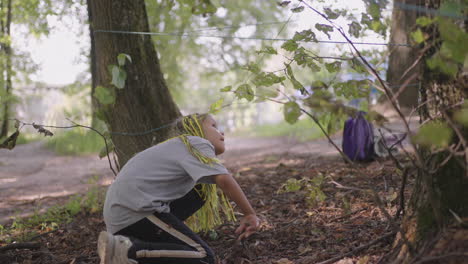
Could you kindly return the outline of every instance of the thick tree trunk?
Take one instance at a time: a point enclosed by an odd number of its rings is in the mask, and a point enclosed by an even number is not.
[[[5,67],[6,65],[5,72],[5,90],[7,99],[4,104],[3,115],[2,119],[3,119],[0,132],[0,138],[6,137],[8,134],[9,126],[10,108],[11,104],[10,101],[10,97],[12,94],[12,83],[11,79],[12,71],[12,55],[11,44],[9,40],[8,42],[3,44],[3,47],[5,55],[6,62]],[[3,36],[6,37],[11,37],[10,30],[11,32],[11,19],[12,15],[11,11],[12,5],[11,0],[7,0],[7,19],[4,28],[2,24]]]
[[[427,263],[465,263],[468,243],[468,230],[459,222],[468,220],[468,196],[466,192],[468,188],[467,156],[466,145],[468,134],[468,128],[452,122],[460,133],[454,133],[453,139],[450,145],[458,147],[458,154],[454,155],[448,150],[435,153],[433,149],[420,147],[419,153],[424,164],[419,168],[415,184],[406,214],[401,225],[402,233],[407,241],[400,236],[395,242],[402,246],[395,248],[396,257],[393,263],[411,263],[416,260],[424,262],[424,258],[438,256],[441,260]],[[420,114],[421,122],[437,119],[443,121],[454,120],[453,114],[467,97],[468,74],[461,69],[456,78],[443,75],[436,70],[431,70],[425,64],[421,69],[422,83],[421,98],[425,103],[421,108]],[[426,7],[439,8],[439,1],[426,0]],[[426,33],[435,38],[437,37],[437,28],[426,28]],[[437,49],[426,50],[424,59],[430,58],[437,51]]]
[[[94,32],[92,23],[93,19],[93,16],[91,10],[91,0],[87,0],[87,6],[89,26],[90,42],[91,45],[90,50],[89,58],[91,77],[91,105],[92,111],[91,118],[92,118],[91,122],[91,126],[95,128],[97,127],[98,123],[99,123],[95,114],[95,111],[96,113],[98,107],[94,97],[93,96],[94,93],[96,88],[96,79],[97,73],[96,66],[95,49]]]
[[[99,30],[137,31],[149,32],[146,9],[144,0],[101,0],[99,1],[90,1],[90,9],[92,16],[91,24],[95,33],[94,38],[96,73],[96,85],[105,87],[109,89],[115,89],[116,97],[115,104],[109,107],[100,106],[104,114],[109,130],[113,132],[121,132],[134,133],[147,131],[169,123],[180,116],[179,109],[173,101],[163,78],[156,52],[149,36],[141,35],[120,34],[101,32],[95,32]],[[161,129],[155,133],[138,136],[131,136],[111,135],[113,140],[121,167],[135,154],[166,138],[167,131]],[[120,52],[131,56],[132,62],[127,62],[124,69],[128,73],[124,89],[112,88],[108,65],[117,64],[117,57]]]

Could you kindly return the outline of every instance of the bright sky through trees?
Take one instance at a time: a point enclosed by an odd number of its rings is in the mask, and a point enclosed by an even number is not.
[[[49,21],[53,28],[50,35],[39,40],[32,37],[26,40],[17,40],[23,48],[21,49],[26,49],[31,53],[33,61],[40,66],[39,71],[31,78],[35,81],[38,81],[53,85],[62,85],[69,84],[75,81],[79,73],[87,71],[88,67],[87,63],[80,54],[87,51],[89,39],[87,26],[83,27],[76,18],[67,18],[66,23],[59,21],[54,17],[50,17]],[[296,31],[312,28],[316,22],[325,23],[325,21],[306,8],[304,12],[291,15],[291,20],[286,26],[290,37]],[[359,15],[365,8],[361,0],[342,0],[338,3],[340,8],[345,6],[349,8],[350,12]],[[370,37],[358,41],[364,41],[385,42],[382,38]],[[235,36],[249,36],[249,26],[244,30],[240,30]],[[332,40],[344,41],[336,32],[332,35]],[[325,35],[318,33],[318,39],[328,40]],[[294,1],[287,8],[291,9],[298,3]],[[271,32],[270,36],[264,36],[274,38],[278,32]],[[280,41],[275,45],[281,46]],[[226,12],[220,8],[219,12]],[[331,49],[334,44],[329,44]],[[213,35],[219,35],[215,31]],[[288,17],[283,20],[286,21]]]

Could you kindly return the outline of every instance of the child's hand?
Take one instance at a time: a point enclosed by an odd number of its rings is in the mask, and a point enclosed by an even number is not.
[[[235,234],[239,235],[238,240],[243,240],[241,239],[246,238],[257,231],[260,224],[260,222],[258,218],[255,214],[251,214],[249,215],[245,215],[240,221],[240,226],[236,229]]]

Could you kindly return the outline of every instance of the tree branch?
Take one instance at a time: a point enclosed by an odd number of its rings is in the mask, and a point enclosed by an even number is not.
[[[358,252],[380,242],[380,241],[395,235],[397,233],[393,231],[393,232],[388,233],[376,239],[375,239],[368,243],[364,245],[358,247],[348,252],[332,258],[318,263],[316,264],[326,264],[333,263],[345,257],[353,255]]]

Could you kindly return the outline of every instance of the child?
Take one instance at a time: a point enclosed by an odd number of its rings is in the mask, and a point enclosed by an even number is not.
[[[104,207],[104,217],[107,230],[100,233],[98,240],[98,251],[102,264],[139,263],[175,263],[179,264],[198,263],[215,263],[214,253],[204,241],[185,225],[184,221],[202,207],[206,199],[202,191],[207,189],[196,183],[212,183],[205,186],[218,186],[226,196],[235,202],[244,216],[240,221],[240,225],[235,231],[241,239],[249,236],[258,229],[259,221],[252,207],[237,183],[224,166],[219,163],[215,156],[223,153],[225,149],[224,140],[224,133],[218,130],[216,122],[210,114],[194,114],[177,121],[175,126],[178,136],[149,148],[137,154],[126,163],[108,190]]]

